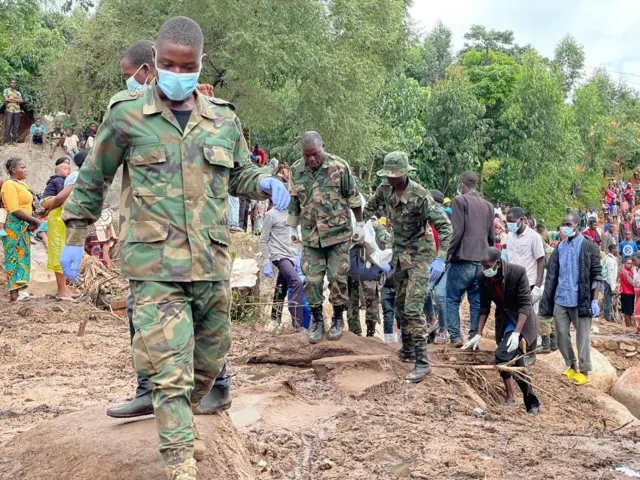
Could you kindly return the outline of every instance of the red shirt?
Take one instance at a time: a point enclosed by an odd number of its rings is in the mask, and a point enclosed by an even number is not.
[[[611,203],[616,197],[616,195],[610,190],[612,189],[607,189],[606,192],[606,197],[605,199],[607,203]]]
[[[259,165],[262,166],[266,166],[267,164],[267,157],[265,151],[261,148],[259,149],[254,149],[252,153],[255,156],[260,158],[259,161]]]
[[[589,228],[583,231],[584,236],[588,237],[594,240],[595,243],[599,246],[600,246],[601,239],[599,235],[598,234],[597,230],[593,230]]]
[[[622,270],[620,276],[620,282],[621,284],[620,293],[625,294],[634,294],[634,289],[632,285],[627,278],[627,274],[632,280],[634,275],[633,271],[629,269],[625,266]]]

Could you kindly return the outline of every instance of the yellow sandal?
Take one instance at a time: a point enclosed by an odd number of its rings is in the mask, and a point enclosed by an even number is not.
[[[574,377],[570,380],[573,384],[578,385],[578,386],[583,385],[589,382],[589,378],[585,375],[582,373],[576,373]]]
[[[577,375],[576,371],[572,368],[569,368],[563,372],[562,375],[566,376],[569,381],[570,379],[570,381]]]

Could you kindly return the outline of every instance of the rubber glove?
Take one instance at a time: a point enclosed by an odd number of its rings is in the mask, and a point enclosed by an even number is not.
[[[481,342],[481,336],[480,334],[476,334],[472,339],[465,343],[462,347],[463,350],[469,349],[476,350],[479,348],[480,340]]]
[[[429,270],[430,276],[430,283],[433,284],[439,280],[443,273],[445,268],[444,260],[441,258],[436,258],[432,263]]]
[[[520,334],[514,331],[509,338],[507,342],[507,352],[510,353],[516,350],[519,346]]]
[[[597,300],[593,300],[591,303],[591,305],[592,313],[593,317],[599,317],[600,313],[600,309]]]
[[[288,208],[290,201],[290,195],[284,184],[279,180],[273,177],[267,177],[260,180],[259,186],[262,191],[271,196],[274,207],[277,210],[284,210]]]
[[[391,270],[391,268],[390,264],[387,264],[381,267],[383,271],[387,274],[389,274]]]
[[[61,254],[60,263],[64,274],[69,280],[74,281],[78,279],[80,270],[81,263],[84,252],[84,248],[81,246],[65,246]]]
[[[542,287],[534,286],[531,293],[532,299],[532,304],[534,304],[541,300],[543,294],[543,290]]]
[[[354,227],[352,239],[354,243],[359,244],[363,243],[364,241],[364,222],[356,222],[355,226]]]
[[[293,243],[294,242],[298,242],[300,241],[297,227],[290,227],[290,237]]]
[[[273,278],[273,269],[271,264],[270,263],[264,265],[264,276],[268,278]]]

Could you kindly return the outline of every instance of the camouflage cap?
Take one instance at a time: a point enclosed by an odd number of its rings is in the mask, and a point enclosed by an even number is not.
[[[408,156],[405,152],[399,151],[389,153],[385,156],[383,169],[377,172],[377,175],[381,177],[401,177],[412,171],[416,170],[414,167],[410,166]]]

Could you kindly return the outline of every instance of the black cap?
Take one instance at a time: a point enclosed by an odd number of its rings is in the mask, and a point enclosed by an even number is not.
[[[79,169],[80,168],[84,162],[89,152],[88,150],[82,150],[74,156],[73,160],[76,165]]]
[[[434,189],[429,191],[436,202],[441,204],[444,203],[444,195],[441,191]]]

